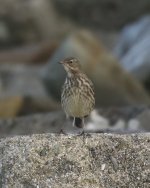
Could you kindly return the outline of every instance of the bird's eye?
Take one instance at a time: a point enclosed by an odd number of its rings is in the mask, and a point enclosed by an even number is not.
[[[70,60],[70,63],[73,63],[73,60]]]

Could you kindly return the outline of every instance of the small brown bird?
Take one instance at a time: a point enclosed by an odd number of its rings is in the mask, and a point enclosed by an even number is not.
[[[65,112],[67,117],[73,117],[73,127],[74,125],[79,128],[83,128],[84,126],[84,117],[88,116],[93,109],[95,104],[94,91],[93,83],[88,78],[80,69],[79,60],[75,58],[71,57],[67,58],[60,62],[63,66],[67,74],[66,80],[63,86],[62,91],[61,98],[62,108],[63,108]]]

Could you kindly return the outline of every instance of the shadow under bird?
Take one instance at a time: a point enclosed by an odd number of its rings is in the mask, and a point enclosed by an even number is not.
[[[63,110],[64,110],[67,117],[73,117],[73,126],[75,126],[79,128],[84,128],[84,118],[88,116],[93,109],[95,104],[94,89],[92,81],[81,71],[79,60],[73,57],[69,57],[59,62],[63,65],[63,66],[67,74],[67,76],[64,84],[62,88],[61,98],[61,102]]]

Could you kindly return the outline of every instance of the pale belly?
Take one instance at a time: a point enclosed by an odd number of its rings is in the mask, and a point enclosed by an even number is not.
[[[73,95],[69,96],[65,102],[67,104],[63,105],[66,107],[64,109],[67,115],[74,117],[83,117],[89,115],[89,114],[92,110],[93,108],[93,104],[91,100],[87,100],[87,97],[85,95],[77,94],[75,95]]]

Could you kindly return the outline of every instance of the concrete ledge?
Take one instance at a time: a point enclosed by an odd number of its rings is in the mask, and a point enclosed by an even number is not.
[[[12,138],[0,139],[0,187],[34,187],[47,188],[66,187],[70,188],[75,187],[94,187],[98,188],[123,187],[141,187],[148,188],[150,184],[149,174],[150,174],[149,164],[150,148],[150,134],[147,133],[143,134],[120,135],[106,134],[87,134],[80,136],[74,136],[54,134],[46,134],[26,136],[17,136]]]

